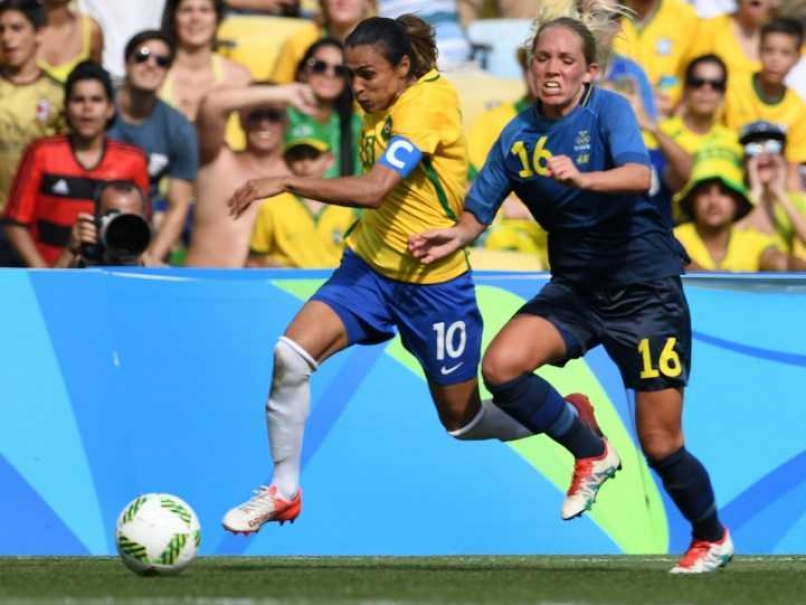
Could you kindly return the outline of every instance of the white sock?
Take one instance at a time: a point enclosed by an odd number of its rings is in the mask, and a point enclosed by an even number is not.
[[[266,407],[266,414],[271,452],[274,463],[273,484],[283,497],[290,499],[295,496],[299,488],[302,441],[305,423],[310,409],[310,376],[317,367],[316,361],[300,345],[285,337],[281,337],[275,347],[275,363],[271,391]]]
[[[449,431],[450,435],[459,440],[472,440],[495,439],[503,441],[509,441],[524,438],[534,434],[490,400],[484,400],[478,413],[467,425],[454,431]]]

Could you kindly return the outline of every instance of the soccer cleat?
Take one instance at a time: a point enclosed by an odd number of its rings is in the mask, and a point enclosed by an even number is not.
[[[619,456],[606,439],[604,439],[605,450],[600,456],[576,459],[572,481],[561,509],[561,516],[563,520],[569,520],[577,517],[590,509],[595,501],[599,490],[604,482],[613,477],[622,466]]]
[[[734,547],[728,530],[725,529],[723,537],[719,541],[713,542],[701,540],[693,540],[689,548],[677,565],[670,570],[670,574],[697,574],[713,572],[730,562],[734,553]]]
[[[288,500],[280,496],[275,486],[267,487],[262,485],[251,499],[228,511],[224,517],[222,523],[224,528],[233,533],[242,533],[247,535],[258,531],[265,523],[275,521],[283,525],[287,520],[293,523],[301,511],[301,489],[292,500]]]
[[[594,414],[594,409],[587,396],[579,393],[573,393],[564,398],[569,403],[576,409],[578,417],[582,423],[589,427],[592,431],[600,437],[605,437],[599,426]]]

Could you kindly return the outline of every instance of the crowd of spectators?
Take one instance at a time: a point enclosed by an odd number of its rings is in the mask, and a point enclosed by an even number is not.
[[[80,250],[98,241],[101,216],[106,212],[139,214],[152,226],[146,249],[133,260],[141,265],[335,267],[345,232],[356,219],[354,212],[285,194],[253,207],[238,221],[229,216],[226,201],[238,186],[255,177],[288,174],[330,177],[360,173],[361,114],[352,99],[341,43],[354,26],[368,15],[396,16],[412,11],[429,22],[436,32],[441,70],[446,75],[483,73],[478,50],[467,34],[469,22],[493,18],[530,19],[549,10],[552,0],[143,0],[134,3],[99,0],[0,0],[0,266],[55,267],[86,266]],[[632,103],[653,163],[652,199],[668,211],[670,224],[691,257],[690,271],[806,271],[806,59],[803,54],[806,2],[799,0],[619,0],[626,10],[612,44],[603,44],[598,85],[621,93]],[[514,193],[469,257],[480,268],[492,257],[497,268],[547,268],[546,235]],[[533,102],[528,56],[522,48],[515,57],[523,75],[523,95],[497,102],[465,116],[472,181],[505,124]],[[237,61],[238,35],[219,39],[222,24],[234,18],[264,24],[273,52],[259,80],[253,68]],[[123,262],[107,255],[102,262]]]

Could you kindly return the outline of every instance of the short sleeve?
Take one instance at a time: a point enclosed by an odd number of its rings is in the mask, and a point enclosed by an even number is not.
[[[273,239],[272,234],[272,229],[271,210],[268,205],[272,202],[264,202],[257,216],[250,240],[250,251],[257,255],[267,255],[271,252]]]
[[[398,135],[409,141],[425,155],[433,155],[440,143],[441,139],[454,131],[461,133],[461,120],[457,99],[455,102],[446,95],[432,93],[425,91],[409,98],[392,112],[392,135]],[[427,81],[419,86],[428,86]]]
[[[4,218],[4,222],[29,226],[35,218],[37,200],[42,180],[44,168],[44,160],[42,156],[41,148],[33,144],[27,148],[19,165],[10,190]]]
[[[173,178],[189,181],[196,181],[199,162],[199,147],[195,128],[184,115],[178,115],[177,120],[177,127],[174,132],[175,136],[171,137],[171,160],[168,175]]]
[[[612,93],[607,95],[606,101],[601,104],[599,120],[603,126],[610,153],[616,167],[631,163],[651,166],[650,158],[642,138],[641,132],[633,111],[627,100],[616,94]]]

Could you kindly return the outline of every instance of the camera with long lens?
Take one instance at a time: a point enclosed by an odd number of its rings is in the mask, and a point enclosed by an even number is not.
[[[152,235],[150,226],[145,218],[138,214],[125,213],[113,209],[95,218],[98,232],[98,244],[82,244],[82,256],[89,264],[98,264],[111,261],[124,264],[128,261],[135,261],[145,252],[150,244]]]

